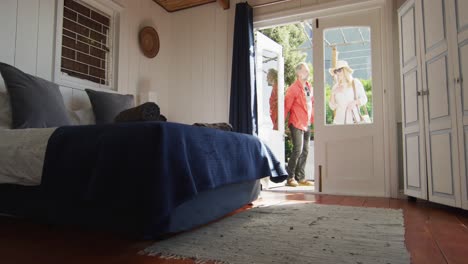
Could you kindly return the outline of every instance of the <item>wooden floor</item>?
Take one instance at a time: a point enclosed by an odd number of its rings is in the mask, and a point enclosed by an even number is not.
[[[117,237],[109,234],[65,228],[52,227],[11,218],[0,217],[0,263],[4,264],[41,263],[53,264],[58,263],[132,263],[138,264],[149,263],[195,263],[191,260],[164,260],[154,257],[137,255],[137,252],[153,242],[133,241]],[[461,210],[421,201],[411,202],[404,200],[377,198],[355,197],[293,193],[263,192],[261,198],[254,204],[273,204],[293,202],[312,202],[320,204],[328,204],[365,207],[398,208],[403,209],[405,221],[405,238],[407,247],[411,255],[412,263],[422,264],[439,263],[468,263],[468,212]],[[246,207],[237,211],[247,210],[251,207]]]

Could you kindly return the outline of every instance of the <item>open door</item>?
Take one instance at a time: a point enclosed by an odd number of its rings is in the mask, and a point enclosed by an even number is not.
[[[272,40],[261,33],[257,31],[256,34],[256,82],[257,90],[258,132],[259,138],[263,140],[271,149],[279,161],[284,164],[285,160],[285,155],[284,120],[284,62],[282,52],[282,46]],[[285,185],[282,183],[276,184],[265,178],[262,182],[262,188],[265,189],[280,185]]]
[[[380,26],[380,11],[376,9],[353,13],[337,15],[321,18],[315,23],[314,36],[314,64],[315,126],[315,153],[316,169],[315,174],[322,192],[332,194],[374,196],[386,196],[385,172],[384,167],[384,134],[382,68],[381,60],[382,54],[380,42],[381,37]],[[347,81],[343,81],[343,72],[352,72]],[[335,85],[340,77],[340,86]],[[356,100],[356,105],[348,104]]]

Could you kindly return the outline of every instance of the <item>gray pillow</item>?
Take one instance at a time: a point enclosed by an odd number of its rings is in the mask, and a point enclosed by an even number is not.
[[[11,108],[8,96],[8,94],[4,92],[0,91],[0,130],[1,128],[10,129],[11,127],[12,122],[11,119]]]
[[[130,108],[134,107],[134,99],[133,95],[125,95],[113,93],[102,92],[89,89],[85,89],[91,102],[91,103],[95,117],[96,124],[104,124],[113,123],[116,116],[121,112]]]
[[[34,128],[57,127],[71,124],[67,114],[63,99],[58,86],[54,83],[45,80],[25,73],[14,67],[0,62],[0,71],[6,86],[10,99],[12,115],[12,128]]]

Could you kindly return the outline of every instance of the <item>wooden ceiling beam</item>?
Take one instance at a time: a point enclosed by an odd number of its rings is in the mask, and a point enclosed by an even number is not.
[[[224,10],[226,10],[230,8],[230,0],[218,0],[218,2]]]
[[[216,0],[152,0],[155,2],[165,9],[165,10],[169,12],[173,12],[193,7],[205,4],[216,2]]]

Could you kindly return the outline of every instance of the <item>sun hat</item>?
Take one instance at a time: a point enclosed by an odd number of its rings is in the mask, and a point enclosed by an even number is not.
[[[329,73],[333,76],[335,75],[334,70],[342,68],[346,68],[350,74],[354,72],[353,71],[349,66],[347,62],[347,61],[342,60],[338,60],[336,63],[335,67],[333,67],[329,69]]]

